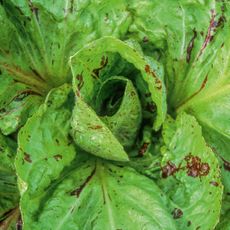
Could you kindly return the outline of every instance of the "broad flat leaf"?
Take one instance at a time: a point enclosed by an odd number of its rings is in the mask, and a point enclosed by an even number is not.
[[[30,212],[25,213],[31,222],[25,222],[24,229],[58,229],[56,230],[65,229],[88,229],[92,230],[101,229],[125,229],[129,230],[136,229],[156,230],[154,229],[169,230],[176,229],[171,213],[168,212],[167,208],[164,204],[166,199],[157,186],[149,179],[136,173],[133,169],[127,167],[123,168],[98,160],[82,160],[75,163],[61,175],[57,181],[53,181],[48,189],[40,197],[32,201],[25,198],[24,202],[29,202],[30,206],[34,206],[38,201],[40,205],[33,216]]]
[[[163,134],[165,146],[162,150],[163,154],[162,167],[162,178],[159,182],[164,192],[168,195],[172,202],[170,205],[176,222],[177,222],[178,229],[200,229],[213,229],[219,221],[223,188],[221,181],[218,160],[212,150],[207,145],[202,135],[201,128],[194,117],[181,112],[175,121],[169,118],[164,125]]]
[[[18,151],[16,161],[17,174],[19,178],[19,186],[21,194],[21,203],[20,201],[23,221],[27,224],[31,220],[27,218],[30,213],[34,214],[35,210],[39,207],[39,203],[31,205],[31,202],[43,193],[54,179],[58,178],[63,168],[73,160],[75,156],[75,149],[68,136],[73,101],[71,87],[67,85],[62,85],[64,86],[52,90],[47,97],[45,102],[33,116],[29,119],[24,127],[20,130],[18,138]]]
[[[106,125],[97,115],[94,110],[87,105],[82,99],[81,97],[78,97],[76,103],[73,113],[71,124],[72,130],[72,135],[74,140],[79,147],[86,151],[95,155],[106,159],[122,161],[129,161],[128,157],[123,147],[109,129]]]
[[[20,127],[24,125],[28,117],[32,115],[36,111],[40,104],[42,100],[42,96],[37,90],[30,87],[22,83],[17,82],[13,80],[12,76],[5,73],[0,74],[0,82],[1,80],[0,89],[0,129],[4,135],[7,135],[17,131]]]
[[[0,221],[4,220],[7,216],[7,214],[10,210],[15,208],[18,204],[19,198],[19,194],[17,186],[17,180],[15,171],[14,166],[14,161],[16,150],[16,145],[13,141],[8,138],[4,137],[0,132]]]
[[[138,49],[130,42],[123,42],[120,40],[113,37],[104,37],[89,44],[82,49],[78,51],[75,55],[70,58],[70,65],[72,70],[74,89],[77,96],[81,95],[88,104],[92,105],[97,95],[97,93],[102,83],[107,79],[114,76],[122,76],[132,80],[141,98],[145,98],[145,105],[142,105],[144,111],[146,107],[153,107],[152,110],[155,111],[154,104],[157,106],[157,115],[152,114],[151,118],[155,117],[154,125],[154,129],[158,130],[165,119],[166,111],[166,93],[163,81],[163,76],[161,70],[158,68],[157,63],[147,56],[143,56],[142,52]]]

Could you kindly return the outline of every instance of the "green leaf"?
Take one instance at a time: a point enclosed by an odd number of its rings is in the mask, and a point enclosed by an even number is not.
[[[171,109],[177,107],[182,103],[191,97],[194,93],[199,91],[221,47],[223,42],[229,38],[223,34],[219,36],[225,29],[228,31],[230,14],[228,1],[217,1],[213,0],[203,1],[188,1],[184,0],[176,1],[170,1],[166,0],[158,1],[152,1],[147,0],[134,4],[131,6],[134,16],[134,21],[130,28],[130,36],[141,43],[145,53],[155,56],[165,64],[166,80],[167,89],[169,94],[169,105]],[[170,13],[167,12],[170,8]]]
[[[41,195],[36,201],[28,199],[24,200],[31,207],[35,203],[40,202],[40,208],[36,209],[36,216],[27,211],[28,218],[31,222],[24,221],[24,229],[72,229],[139,229],[143,228],[151,230],[159,229],[170,230],[176,229],[171,215],[168,211],[165,205],[165,197],[154,183],[147,178],[138,174],[132,169],[127,167],[123,168],[98,160],[80,160],[64,172],[57,182],[53,182],[45,194]]]
[[[16,145],[11,139],[4,137],[0,132],[0,189],[0,221],[4,220],[7,216],[6,217],[7,214],[10,210],[15,208],[18,204],[19,198],[19,194],[17,186],[17,180],[15,171],[14,166],[14,159],[16,151]]]
[[[47,97],[45,102],[33,116],[29,119],[24,127],[20,130],[18,138],[18,151],[16,159],[16,167],[19,180],[19,186],[21,194],[21,208],[23,221],[28,222],[27,216],[27,212],[32,213],[38,208],[39,204],[31,206],[25,201],[24,197],[30,197],[30,200],[34,200],[38,196],[44,193],[44,192],[50,184],[52,180],[58,178],[64,167],[70,164],[70,162],[75,158],[75,149],[68,134],[69,133],[71,113],[73,106],[73,97],[70,85],[63,85],[63,86],[52,90]]]
[[[141,52],[133,47],[129,42],[125,43],[120,40],[113,37],[104,37],[89,44],[82,49],[78,51],[75,55],[70,58],[70,65],[72,70],[74,89],[77,95],[81,95],[87,104],[91,105],[94,101],[101,84],[107,79],[114,76],[123,76],[132,80],[134,85],[136,85],[136,89],[141,96],[146,99],[145,102],[145,106],[152,106],[155,102],[157,109],[157,115],[154,122],[154,129],[158,130],[165,119],[166,111],[166,93],[163,81],[163,77],[155,61],[148,57],[143,56]],[[151,95],[145,96],[146,92]],[[148,100],[145,98],[150,96]],[[144,91],[142,86],[142,85],[144,86]],[[138,90],[140,86],[140,91]],[[153,118],[152,114],[151,118]]]
[[[94,110],[87,105],[81,97],[78,97],[76,103],[73,113],[71,124],[72,128],[72,135],[74,140],[79,147],[86,151],[95,155],[103,158],[112,160],[125,161],[129,160],[127,155],[123,147],[119,142],[114,136],[110,130],[106,125],[97,115]]]
[[[131,27],[132,35],[136,40],[140,41],[144,38],[149,42],[142,42],[145,53],[153,52],[165,65],[166,71],[166,82],[168,93],[169,111],[174,113],[176,108],[177,112],[184,111],[195,116],[202,127],[203,133],[208,145],[211,147],[218,157],[221,165],[222,179],[224,186],[224,192],[225,196],[230,192],[229,167],[230,157],[229,153],[230,145],[230,123],[229,116],[230,107],[229,100],[230,84],[229,69],[230,65],[229,58],[229,50],[230,46],[229,37],[229,32],[230,6],[228,1],[216,1],[212,0],[206,1],[173,1],[169,2],[167,1],[143,1],[142,5],[137,8],[142,10],[135,11],[134,23]],[[166,13],[170,7],[170,14]],[[168,15],[164,17],[161,15]]]
[[[178,115],[176,122],[169,118],[164,125],[163,134],[165,146],[162,150],[163,154],[162,167],[162,178],[159,182],[162,188],[171,200],[170,206],[174,207],[173,212],[174,218],[177,223],[178,229],[184,229],[189,226],[193,229],[200,228],[209,229],[213,229],[219,221],[223,188],[220,177],[220,171],[217,158],[211,149],[207,145],[202,135],[201,128],[193,116],[182,113]]]
[[[230,74],[229,76],[230,60],[229,53],[230,45],[229,38],[230,34],[226,25],[225,30],[220,31],[216,40],[213,44],[216,50],[216,55],[209,67],[209,71],[205,82],[201,91],[197,94],[195,93],[193,97],[188,100],[178,108],[178,111],[185,111],[195,116],[198,121],[201,125],[203,129],[203,133],[206,140],[210,147],[211,147],[218,157],[221,165],[222,173],[222,178],[224,186],[224,193],[226,194],[230,192],[230,182],[229,178],[230,174],[230,156],[229,152],[230,146]],[[216,45],[217,42],[222,43],[221,47]],[[210,50],[205,52],[211,53],[214,50]]]
[[[42,100],[42,95],[32,88],[29,87],[24,84],[14,81],[13,78],[5,73],[0,76],[1,85],[0,86],[0,129],[4,135],[8,135],[18,130],[22,126],[24,125],[28,117],[32,115],[36,111]]]

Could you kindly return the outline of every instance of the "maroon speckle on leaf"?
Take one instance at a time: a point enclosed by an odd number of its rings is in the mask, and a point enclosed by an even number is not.
[[[190,60],[191,56],[192,49],[193,50],[195,38],[197,37],[197,33],[195,29],[193,31],[193,36],[190,41],[187,47],[187,54],[186,58],[187,64]]]
[[[204,50],[207,46],[209,42],[213,39],[213,35],[217,26],[218,23],[215,22],[215,19],[216,15],[214,10],[211,10],[211,18],[207,33],[205,39],[205,40],[198,54],[197,59],[201,56]]]
[[[182,217],[183,215],[183,211],[181,209],[177,208],[175,208],[172,213],[173,214],[173,218],[176,219],[178,219]]]
[[[80,96],[80,91],[84,84],[82,73],[81,74],[77,74],[76,78],[78,82],[77,87],[77,93],[76,91],[77,96]]]
[[[144,143],[143,144],[138,153],[138,156],[143,157],[145,153],[146,152],[149,145],[150,144],[146,142]]]
[[[93,70],[91,76],[96,79],[100,78],[99,77],[100,71],[107,66],[108,62],[108,57],[102,56],[101,62],[100,63],[100,67]]]
[[[162,178],[166,178],[170,176],[175,174],[180,168],[180,167],[177,168],[175,164],[169,161],[168,161],[166,165],[161,168],[162,174]]]
[[[201,91],[206,85],[208,79],[208,75],[206,75],[205,79],[203,81],[199,91]]]
[[[58,161],[62,159],[62,155],[58,154],[57,154],[52,157],[54,157],[56,161]]]
[[[223,160],[224,162],[224,169],[228,171],[230,171],[230,162],[229,162],[225,160]]]
[[[150,74],[150,66],[149,65],[145,65],[145,72],[149,74]]]
[[[145,71],[148,75],[149,74],[154,78],[156,86],[157,89],[160,90],[162,89],[162,83],[160,79],[158,79],[154,71],[151,71],[150,66],[149,65],[145,65]]]
[[[196,177],[207,176],[209,172],[210,168],[208,164],[209,163],[205,163],[201,162],[201,160],[198,156],[194,156],[190,154],[184,158],[187,163],[186,167],[187,169],[187,175],[192,177]]]
[[[96,165],[95,167],[92,171],[91,173],[86,179],[81,186],[71,192],[70,194],[71,196],[75,196],[79,197],[84,188],[87,184],[93,177],[96,171]]]
[[[29,154],[24,152],[24,160],[30,163],[32,163],[32,161]]]
[[[220,184],[219,183],[215,181],[211,181],[210,184],[216,187]]]

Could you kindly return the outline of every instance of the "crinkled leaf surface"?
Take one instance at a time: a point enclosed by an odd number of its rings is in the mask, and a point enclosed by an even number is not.
[[[160,181],[161,187],[171,200],[171,204],[173,215],[179,229],[185,229],[190,228],[195,229],[199,228],[204,229],[214,229],[219,220],[221,206],[223,185],[222,186],[218,161],[213,151],[207,145],[202,135],[201,128],[195,118],[184,113],[180,113],[175,121],[169,117],[163,127],[163,136],[165,143],[165,147],[161,149],[163,153],[162,168],[162,178]]]

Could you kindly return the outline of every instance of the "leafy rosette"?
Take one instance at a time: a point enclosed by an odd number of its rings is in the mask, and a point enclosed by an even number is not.
[[[24,229],[103,229],[143,229],[181,229],[192,226],[194,229],[199,227],[212,228],[217,224],[220,213],[222,191],[218,163],[213,152],[206,144],[202,136],[200,126],[192,116],[183,113],[175,120],[166,117],[166,94],[163,79],[163,72],[160,64],[142,53],[141,49],[136,43],[129,40],[125,42],[113,37],[104,37],[87,45],[70,58],[70,64],[73,75],[73,87],[67,84],[50,91],[45,101],[19,132],[19,146],[16,161],[16,165],[21,195],[20,204]],[[163,139],[158,136],[163,123]],[[156,139],[158,143],[155,147]]]
[[[98,230],[140,230],[229,229],[229,197],[230,191],[229,168],[230,131],[229,76],[230,63],[229,59],[230,39],[229,24],[230,14],[228,1],[145,0],[140,1],[110,0],[89,1],[1,0],[0,5],[0,25],[2,29],[0,39],[0,195],[0,228],[5,230],[23,226],[23,230],[37,229],[54,230]]]
[[[128,157],[126,152],[139,144],[138,137],[142,135],[144,129],[148,127],[158,131],[165,118],[166,114],[166,92],[163,80],[163,73],[160,64],[148,57],[143,55],[139,46],[131,41],[123,42],[112,37],[104,37],[90,44],[76,53],[75,55],[70,58],[70,63],[73,75],[73,87],[76,94],[76,102],[72,119],[72,135],[77,145],[86,151],[106,159],[114,160],[127,161]]]

